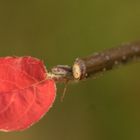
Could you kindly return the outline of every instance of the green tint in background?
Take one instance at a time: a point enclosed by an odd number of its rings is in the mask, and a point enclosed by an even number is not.
[[[20,1],[16,0],[10,1],[0,1],[0,56],[7,56],[16,55],[21,56],[30,55],[42,59],[48,68],[58,64],[67,64],[71,65],[74,61],[76,57],[85,56],[91,53],[115,46],[122,42],[136,40],[140,39],[140,0],[113,0],[85,0],[48,0]],[[8,133],[0,132],[0,140],[140,140],[140,87],[140,63],[126,66],[116,70],[109,72],[98,78],[96,80],[90,79],[85,82],[81,82],[77,84],[70,84],[67,89],[66,95],[63,102],[59,102],[62,95],[64,85],[58,85],[57,97],[53,107],[44,117],[41,121],[30,128],[22,132],[16,132]]]

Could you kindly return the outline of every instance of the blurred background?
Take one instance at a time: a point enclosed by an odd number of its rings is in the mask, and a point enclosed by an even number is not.
[[[36,57],[44,61],[48,69],[57,64],[65,64],[72,65],[76,57],[80,57],[115,46],[123,42],[131,41],[140,39],[140,0],[105,0],[85,0],[33,0],[35,1],[27,0],[22,1],[16,0],[0,1],[0,56],[13,56],[11,55],[23,56],[28,55]],[[108,72],[102,76],[94,80],[92,79],[76,84],[72,84],[68,85],[66,95],[63,102],[59,102],[62,95],[64,85],[57,85],[57,97],[53,106],[49,112],[36,124],[30,128],[22,132],[12,132],[8,133],[0,132],[0,140],[81,140],[140,140],[140,73],[140,63],[133,64]]]

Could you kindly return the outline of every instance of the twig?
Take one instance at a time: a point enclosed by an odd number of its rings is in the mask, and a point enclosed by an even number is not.
[[[51,73],[53,78],[54,79],[59,82],[63,82],[70,81],[80,80],[88,78],[100,72],[101,72],[113,69],[115,67],[121,64],[126,64],[129,62],[138,60],[138,59],[140,56],[140,42],[134,42],[130,43],[124,43],[119,46],[116,48],[109,49],[101,52],[100,53],[96,53],[92,55],[82,58],[78,58],[76,59],[72,68],[68,66],[63,65],[59,65],[53,68]]]
[[[117,48],[113,48],[108,50],[106,50],[100,53],[96,53],[90,56],[88,56],[84,58],[77,58],[73,66],[73,74],[76,80],[77,79],[84,79],[89,77],[97,73],[104,71],[110,70],[117,66],[121,64],[125,64],[131,61],[134,61],[139,59],[136,59],[140,57],[140,42],[135,42],[133,43],[124,43],[118,47]]]

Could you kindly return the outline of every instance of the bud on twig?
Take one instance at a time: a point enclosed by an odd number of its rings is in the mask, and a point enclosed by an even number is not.
[[[94,53],[93,55],[87,56],[83,58],[77,58],[75,61],[73,66],[71,67],[63,65],[59,65],[53,68],[52,71],[52,78],[56,80],[58,82],[62,82],[80,80],[85,79],[95,75],[95,74],[106,71],[110,70],[121,64],[123,65],[128,63],[129,62],[138,60],[138,59],[140,56],[140,42],[134,42],[130,43],[124,43],[119,46],[118,47],[106,50],[99,53]]]

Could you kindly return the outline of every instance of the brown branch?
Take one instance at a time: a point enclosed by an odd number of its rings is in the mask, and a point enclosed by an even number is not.
[[[129,62],[138,60],[138,59],[140,56],[140,42],[133,42],[131,43],[124,43],[122,44],[116,48],[109,49],[101,52],[100,53],[96,53],[92,55],[82,58],[77,58],[75,61],[73,66],[71,67],[63,65],[59,65],[53,68],[51,73],[52,75],[51,79],[52,78],[59,82],[64,82],[69,81],[80,80],[88,78],[95,75],[96,74],[105,71],[110,70],[117,66],[121,64],[126,64]]]
[[[114,67],[119,65],[120,64],[125,64],[133,60],[138,60],[136,59],[140,57],[140,42],[136,42],[132,43],[124,43],[118,47],[103,51],[103,52],[93,54],[93,55],[88,56],[84,58],[77,58],[73,66],[73,74],[76,79],[83,79],[91,76],[97,73],[104,71],[110,70],[114,68]]]

